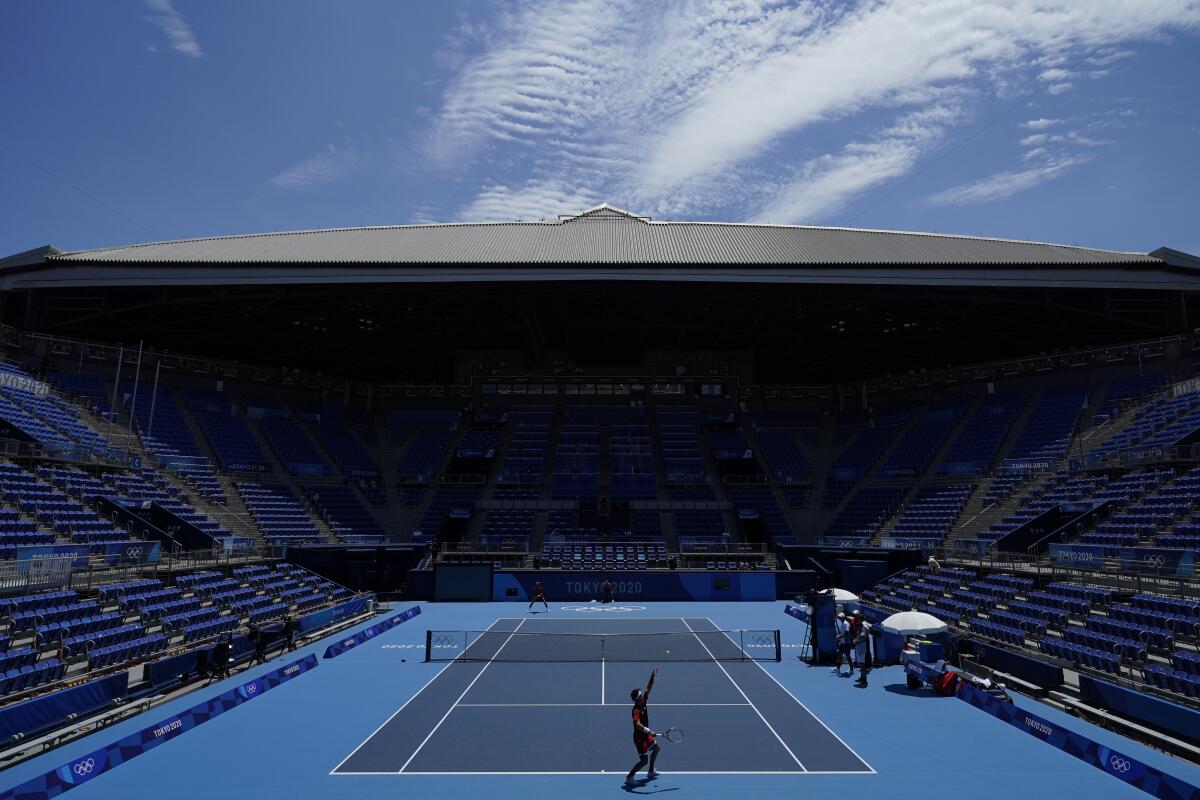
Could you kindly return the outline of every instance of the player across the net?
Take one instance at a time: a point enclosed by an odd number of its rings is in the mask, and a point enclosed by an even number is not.
[[[489,631],[451,630],[428,630],[426,637],[426,661],[576,662],[606,661],[613,662],[758,661],[779,661],[781,657],[780,631],[776,629],[740,630],[729,631],[594,633],[530,632],[520,631],[501,634]],[[503,644],[496,641],[499,636]]]

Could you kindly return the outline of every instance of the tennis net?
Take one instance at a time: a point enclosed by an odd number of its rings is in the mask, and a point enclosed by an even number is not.
[[[749,630],[670,632],[587,633],[427,630],[425,661],[577,662],[760,661],[781,661],[780,631],[776,629]]]

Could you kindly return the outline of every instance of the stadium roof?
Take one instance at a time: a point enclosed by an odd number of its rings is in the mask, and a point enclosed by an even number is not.
[[[361,263],[408,264],[744,264],[811,265],[852,264],[1057,265],[1160,264],[1160,259],[1145,254],[979,237],[857,229],[751,224],[654,221],[605,205],[572,216],[551,221],[441,224],[320,230],[191,239],[53,254],[50,261],[144,263]]]
[[[572,216],[546,221],[441,224],[319,230],[191,239],[66,252],[48,246],[0,259],[0,290],[119,286],[281,285],[488,282],[639,281],[848,285],[879,284],[922,286],[1004,286],[1192,291],[1200,289],[1200,260],[1165,248],[1149,254],[971,236],[855,229],[733,223],[654,221],[605,205]]]
[[[444,380],[460,352],[499,348],[531,353],[566,352],[580,365],[629,365],[651,350],[734,350],[750,352],[763,380],[829,382],[1171,335],[1190,330],[1200,315],[1200,259],[1164,248],[1145,254],[966,236],[796,226],[652,221],[606,205],[553,221],[398,226],[206,238],[70,252],[44,247],[0,259],[0,320],[19,329],[99,341],[145,341],[178,352],[263,363],[297,365],[354,377],[394,375],[400,363],[406,376]]]

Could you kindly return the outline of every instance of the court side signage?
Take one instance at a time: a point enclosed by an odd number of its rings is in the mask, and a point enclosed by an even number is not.
[[[959,681],[957,691],[958,697],[974,706],[1043,741],[1161,800],[1200,800],[1199,788],[1081,735],[1025,710],[1014,704],[1002,702],[964,681]]]
[[[776,578],[773,572],[615,572],[611,574],[601,571],[532,571],[498,572],[493,575],[493,601],[530,602],[532,585],[541,582],[549,603],[565,602],[578,603],[601,598],[601,589],[606,578],[612,581],[616,603],[637,603],[649,601],[695,600],[700,601],[772,601],[776,599]]]
[[[419,606],[415,606],[405,611],[392,615],[384,620],[343,638],[327,647],[323,657],[327,659],[333,658],[420,614],[421,610]]]
[[[1057,563],[1067,566],[1090,566],[1094,568],[1103,568],[1107,560],[1120,559],[1122,570],[1190,577],[1195,575],[1195,552],[1177,549],[1144,547],[1113,547],[1100,545],[1061,544],[1050,544],[1050,553]]]
[[[236,707],[317,666],[319,662],[314,654],[259,676],[202,703],[136,732],[0,794],[0,800],[44,800],[55,797],[112,769]]]

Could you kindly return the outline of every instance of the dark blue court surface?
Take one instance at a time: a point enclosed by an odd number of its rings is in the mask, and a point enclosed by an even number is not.
[[[422,604],[422,615],[383,633],[248,703],[71,790],[68,800],[103,800],[168,795],[174,800],[261,797],[350,800],[401,797],[479,798],[517,800],[552,796],[575,800],[625,797],[624,774],[635,762],[628,692],[644,685],[652,664],[660,669],[650,704],[651,725],[658,730],[679,726],[687,734],[681,744],[662,743],[658,778],[626,791],[692,800],[754,800],[765,797],[845,800],[918,797],[922,800],[1012,800],[1016,798],[1148,798],[1147,794],[959,700],[906,690],[899,666],[872,671],[867,689],[796,659],[805,627],[783,613],[783,603],[645,603],[572,605],[550,602],[550,613],[527,614],[524,604]],[[0,773],[0,790],[14,786],[196,704],[200,694],[191,694]],[[1018,696],[1034,713],[1192,783],[1200,782],[1200,769]],[[458,661],[425,663],[426,630],[488,630],[440,653]],[[782,630],[782,662],[724,660],[773,649],[771,640],[751,633],[737,644],[719,630]],[[597,661],[596,638],[566,637],[569,631],[614,634],[602,644],[605,656],[634,657],[620,648],[636,640],[653,662]],[[213,695],[242,684],[243,676],[203,689]],[[300,651],[323,653],[328,641]]]
[[[871,773],[870,767],[754,660],[738,660],[746,650],[738,635],[722,633],[708,618],[662,618],[619,620],[544,619],[501,619],[455,655],[475,660],[452,662],[334,770],[335,774],[420,773],[602,774],[625,771],[637,759],[632,742],[630,691],[645,685],[652,661],[659,669],[650,704],[651,728],[681,727],[687,734],[686,743],[676,746],[663,742],[673,774],[819,773]],[[610,663],[602,651],[621,659]]]

